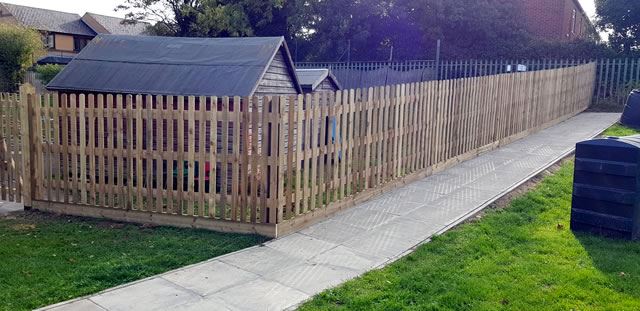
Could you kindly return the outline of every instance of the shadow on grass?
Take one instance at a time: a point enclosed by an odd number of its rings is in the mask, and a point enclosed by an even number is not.
[[[602,273],[610,283],[610,289],[633,298],[640,299],[640,241],[632,241],[608,238],[590,234],[583,232],[576,232],[575,237],[581,244],[591,259],[595,268]]]

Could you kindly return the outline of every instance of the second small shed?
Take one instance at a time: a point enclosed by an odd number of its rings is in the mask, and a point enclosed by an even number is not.
[[[240,96],[293,95],[302,93],[284,37],[222,38],[187,38],[119,35],[99,35],[68,64],[48,85],[47,89],[67,93],[108,93],[164,95],[221,96]]]
[[[336,91],[342,89],[340,84],[332,73],[329,69],[296,69],[297,76],[299,80],[301,86],[304,93],[313,93],[323,91]]]

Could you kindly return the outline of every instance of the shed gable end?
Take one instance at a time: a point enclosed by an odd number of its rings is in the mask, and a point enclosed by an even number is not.
[[[298,94],[295,83],[285,60],[285,57],[281,48],[276,54],[261,80],[259,82],[254,95],[258,96],[275,95],[294,95]]]

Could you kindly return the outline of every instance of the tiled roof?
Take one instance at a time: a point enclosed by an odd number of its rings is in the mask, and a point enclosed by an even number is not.
[[[0,3],[3,6],[24,26],[43,31],[71,34],[90,36],[95,36],[95,32],[90,29],[87,25],[82,22],[80,16],[77,14],[24,6],[5,3]]]
[[[96,22],[101,25],[105,29],[92,29],[97,33],[102,33],[122,35],[139,35],[144,34],[146,29],[149,25],[148,23],[140,22],[133,24],[122,24],[123,19],[121,18],[102,15],[97,14],[93,13],[86,13],[83,19],[87,16],[91,17]],[[92,24],[86,23],[90,26]]]

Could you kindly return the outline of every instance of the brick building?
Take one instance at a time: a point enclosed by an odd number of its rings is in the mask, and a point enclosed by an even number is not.
[[[596,34],[595,28],[580,4],[577,0],[516,0],[517,6],[520,12],[516,13],[521,17],[525,27],[532,35],[540,39],[552,41],[571,41],[577,39],[585,39],[592,35]]]

